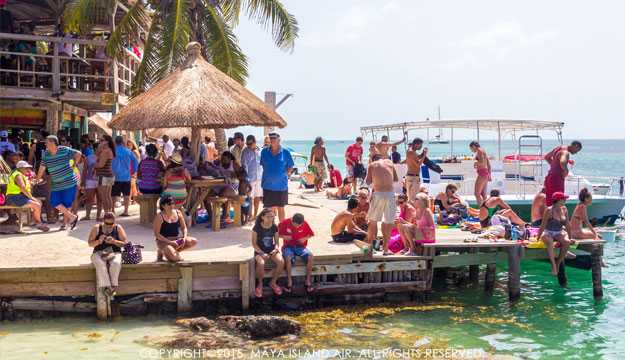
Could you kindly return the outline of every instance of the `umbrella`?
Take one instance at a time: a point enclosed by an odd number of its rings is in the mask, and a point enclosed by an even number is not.
[[[200,53],[201,45],[195,41],[187,45],[188,57],[180,66],[145,92],[132,100],[114,116],[109,125],[112,129],[125,130],[138,130],[156,128],[178,128],[183,127],[192,129],[192,152],[197,162],[199,158],[199,146],[201,137],[198,130],[202,128],[231,128],[248,125],[263,127],[277,126],[281,128],[286,127],[286,122],[270,107],[244,87],[204,60]]]

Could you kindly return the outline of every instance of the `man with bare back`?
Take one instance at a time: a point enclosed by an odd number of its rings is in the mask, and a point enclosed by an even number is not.
[[[544,158],[547,163],[550,164],[550,168],[544,184],[546,195],[546,206],[552,206],[552,195],[557,192],[564,192],[565,188],[565,179],[568,175],[568,163],[570,154],[575,154],[583,149],[580,141],[575,140],[567,146],[559,146],[551,150]]]
[[[407,166],[407,171],[405,180],[406,184],[406,189],[409,202],[413,202],[416,198],[416,196],[420,191],[421,180],[420,175],[420,169],[427,154],[428,149],[426,147],[420,155],[416,152],[422,148],[423,140],[417,136],[413,141],[406,153],[406,158],[404,162]]]
[[[390,147],[398,145],[406,141],[406,137],[404,135],[404,137],[401,141],[393,143],[387,141],[389,141],[389,137],[385,135],[381,137],[381,142],[376,143],[375,145],[376,149],[387,159],[389,158],[388,150]]]
[[[368,234],[354,224],[354,217],[357,213],[358,201],[356,198],[351,198],[347,204],[347,210],[344,210],[337,214],[331,225],[331,232],[333,241],[341,243],[345,243],[355,240],[353,239],[364,241]]]
[[[321,137],[317,137],[311,150],[311,164],[314,168],[314,191],[318,192],[322,191],[323,183],[327,175],[325,163],[329,164],[325,149],[323,140]]]
[[[398,176],[391,160],[383,157],[382,153],[374,155],[370,164],[366,179],[366,184],[369,185],[373,184],[374,192],[372,196],[370,208],[365,219],[370,221],[368,228],[367,242],[372,243],[377,234],[377,223],[382,221],[383,247],[384,248],[383,255],[391,255],[388,249],[391,234],[397,207],[393,183],[398,181]]]

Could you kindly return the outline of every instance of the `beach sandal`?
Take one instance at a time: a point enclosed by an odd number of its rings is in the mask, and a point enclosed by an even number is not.
[[[386,256],[391,256],[395,254],[391,252],[390,252],[386,252],[381,255]]]
[[[283,290],[284,290],[285,293],[291,293],[292,289],[292,285],[290,286],[285,286]]]
[[[409,249],[404,249],[400,251],[399,254],[404,255],[405,255],[410,252]]]
[[[118,216],[123,217],[128,217],[131,215],[129,214],[125,214],[123,213]]]
[[[105,289],[104,292],[107,297],[109,297],[110,300],[114,300],[116,293],[117,295],[116,290],[115,291],[114,289],[112,293],[109,289]]]
[[[262,289],[259,289],[257,286],[255,289],[255,296],[258,298],[262,298]]]
[[[50,230],[50,228],[46,226],[43,222],[40,222],[36,227],[37,229],[43,231],[41,232],[46,232]]]
[[[472,243],[477,243],[478,241],[478,239],[476,238],[472,239],[471,240]]]
[[[50,219],[49,219],[46,221],[48,225],[49,224],[54,224],[58,221],[56,219],[52,218]]]
[[[419,255],[415,252],[414,252],[411,251],[404,254],[406,256],[417,256]]]
[[[66,225],[61,225],[59,229],[59,231],[67,230],[66,229]]]
[[[276,295],[282,295],[282,291],[280,287],[279,286],[275,287],[274,287],[270,285],[269,284],[270,289],[271,287],[272,289]]]
[[[79,219],[79,218],[76,214],[76,216],[75,220],[71,222],[71,225],[70,230],[73,230],[77,224]]]
[[[316,288],[312,287],[312,285],[305,285],[305,288],[307,293],[311,293],[315,291],[315,289]]]

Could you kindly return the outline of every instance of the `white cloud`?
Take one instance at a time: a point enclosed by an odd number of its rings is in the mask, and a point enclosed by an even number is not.
[[[388,22],[388,16],[397,13],[400,8],[399,4],[393,0],[387,3],[378,5],[356,5],[352,7],[343,15],[339,15],[326,26],[322,28],[318,31],[314,31],[302,37],[299,41],[299,46],[306,47],[317,48],[333,46],[338,46],[354,42],[366,36],[366,30],[374,25]]]
[[[520,49],[539,45],[544,43],[558,35],[558,30],[551,28],[544,29],[536,32],[530,33],[526,30],[522,24],[518,22],[504,22],[495,25],[487,30],[464,36],[460,41],[451,44],[452,48],[460,49],[464,51],[459,59],[448,64],[449,68],[458,68],[467,65],[478,67],[497,63],[507,58]]]

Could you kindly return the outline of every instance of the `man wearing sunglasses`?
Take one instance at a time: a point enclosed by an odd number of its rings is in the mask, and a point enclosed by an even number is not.
[[[261,186],[263,190],[263,198],[264,206],[273,209],[278,215],[280,221],[285,220],[285,211],[284,206],[288,205],[288,177],[293,169],[294,163],[290,151],[280,146],[280,134],[273,132],[268,135],[270,139],[270,147],[262,149],[261,154],[260,163],[263,167]]]

